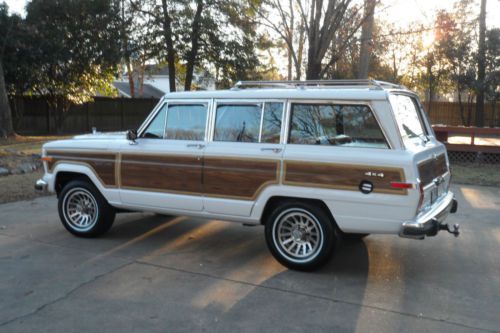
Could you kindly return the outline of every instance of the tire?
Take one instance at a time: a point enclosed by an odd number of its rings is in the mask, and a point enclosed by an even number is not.
[[[59,195],[58,202],[58,210],[61,221],[64,227],[71,233],[77,236],[89,238],[98,236],[107,232],[111,227],[115,218],[115,209],[109,205],[106,200],[93,184],[86,181],[78,180],[74,180],[66,184]]]
[[[265,220],[265,234],[268,247],[273,256],[283,265],[291,269],[305,271],[310,271],[318,268],[325,264],[331,257],[335,246],[337,242],[338,234],[334,222],[326,212],[318,206],[304,202],[294,201],[289,201],[278,205]]]

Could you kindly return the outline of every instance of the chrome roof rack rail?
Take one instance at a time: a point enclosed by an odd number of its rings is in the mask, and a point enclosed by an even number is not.
[[[303,81],[297,80],[286,80],[264,81],[239,81],[233,86],[232,90],[237,90],[243,88],[252,87],[256,88],[260,87],[275,88],[294,88],[317,87],[366,87],[378,89],[390,88],[401,89],[407,89],[403,86],[387,82],[368,79],[357,79],[349,80],[343,79],[341,80],[307,80]]]

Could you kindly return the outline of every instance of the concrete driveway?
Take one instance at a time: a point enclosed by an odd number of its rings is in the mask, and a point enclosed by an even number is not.
[[[0,332],[179,332],[206,331],[239,332],[299,331],[358,332],[443,332],[500,331],[500,188],[454,186],[460,211],[449,219],[449,223],[461,223],[462,235],[457,239],[447,233],[422,241],[403,239],[393,236],[369,236],[364,241],[342,244],[332,261],[322,270],[311,273],[289,271],[276,262],[267,251],[262,227],[244,227],[238,224],[181,217],[164,217],[148,214],[120,214],[110,234],[100,239],[79,239],[68,234],[60,223],[57,214],[55,197],[45,197],[34,200],[0,205]]]

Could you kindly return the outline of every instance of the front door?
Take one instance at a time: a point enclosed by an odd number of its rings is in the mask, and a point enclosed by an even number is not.
[[[150,208],[160,208],[190,211],[201,211],[203,207],[202,186],[202,169],[203,157],[206,141],[207,118],[209,101],[203,100],[190,100],[189,103],[181,101],[166,101],[149,123],[140,134],[135,144],[125,143],[121,149],[120,178],[120,192],[122,203],[136,207]]]
[[[209,213],[239,216],[249,216],[255,200],[266,187],[279,184],[283,146],[281,139],[284,101],[240,101],[218,100],[214,108],[213,121],[213,132],[205,150],[203,174],[203,188],[205,196],[204,208]]]

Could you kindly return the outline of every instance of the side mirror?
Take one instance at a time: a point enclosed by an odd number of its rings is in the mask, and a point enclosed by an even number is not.
[[[133,129],[129,129],[131,130],[128,130],[126,136],[127,140],[128,140],[135,144],[137,142],[135,141],[137,138],[137,130]]]

